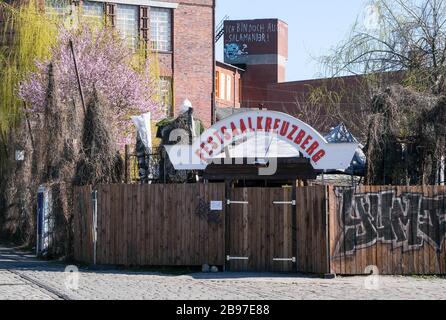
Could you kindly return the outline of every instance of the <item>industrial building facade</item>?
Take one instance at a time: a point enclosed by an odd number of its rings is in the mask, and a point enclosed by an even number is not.
[[[290,82],[286,82],[286,63],[288,59],[288,25],[279,19],[231,20],[224,21],[223,27],[224,41],[224,61],[215,61],[215,12],[216,0],[115,0],[111,2],[100,0],[37,0],[46,11],[63,15],[68,13],[75,7],[79,8],[82,15],[87,18],[105,22],[118,30],[130,46],[136,48],[140,40],[146,41],[158,60],[159,72],[158,92],[163,102],[166,117],[177,117],[183,103],[186,99],[190,100],[194,109],[194,116],[202,121],[207,128],[218,119],[219,109],[257,109],[261,108],[284,112],[298,117],[296,102],[306,102],[306,95],[311,88],[325,86],[336,91],[340,86],[353,88],[361,77],[346,77],[330,79]],[[353,96],[349,98],[349,104],[354,105],[354,90],[346,90]],[[24,3],[28,0],[14,1],[6,0],[12,4]]]
[[[95,20],[104,21],[110,26],[115,27],[126,40],[129,46],[136,48],[140,40],[145,40],[150,46],[158,61],[159,69],[159,78],[158,89],[165,102],[166,117],[177,116],[183,102],[186,98],[192,102],[195,116],[204,122],[205,127],[212,124],[214,106],[215,56],[214,42],[215,0],[115,0],[111,1],[93,0],[37,0],[39,5],[51,14],[69,15],[72,10],[79,10],[84,17]],[[18,5],[28,2],[26,0],[14,1],[8,0],[7,4]],[[0,16],[0,28],[2,23]]]
[[[167,102],[165,108],[167,117],[178,115],[179,108],[185,99],[190,100],[194,107],[196,117],[202,120],[205,125],[209,126],[212,122],[214,74],[215,69],[214,58],[214,31],[215,0],[161,0],[156,1],[144,0],[114,0],[113,2],[95,1],[81,1],[84,15],[107,19],[108,23],[117,28],[128,41],[129,45],[136,46],[140,38],[149,43],[158,60],[160,77],[159,88],[161,94]]]

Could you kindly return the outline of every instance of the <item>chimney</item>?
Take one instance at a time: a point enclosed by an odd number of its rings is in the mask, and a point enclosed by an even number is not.
[[[225,62],[239,67],[246,70],[242,77],[243,89],[243,107],[256,108],[260,104],[264,104],[268,109],[267,94],[267,85],[285,82],[286,63],[288,56],[288,25],[283,21],[276,19],[257,19],[255,20],[249,20],[225,21],[224,28],[224,54]]]

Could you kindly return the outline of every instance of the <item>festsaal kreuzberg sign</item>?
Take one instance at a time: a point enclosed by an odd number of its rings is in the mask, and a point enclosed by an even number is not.
[[[236,141],[248,137],[248,141],[257,134],[273,136],[292,145],[306,158],[310,159],[312,166],[317,170],[346,170],[350,165],[358,145],[357,143],[328,143],[322,135],[309,125],[285,113],[269,111],[252,111],[234,115],[215,124],[203,133],[200,138],[195,141],[193,145],[183,145],[165,146],[171,161],[176,170],[204,170],[211,162],[216,161],[217,156]],[[177,136],[171,136],[173,142]]]

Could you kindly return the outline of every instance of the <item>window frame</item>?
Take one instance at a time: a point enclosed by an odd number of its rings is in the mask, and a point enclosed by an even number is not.
[[[219,99],[224,100],[226,100],[226,75],[225,73],[221,73],[220,80],[220,94]]]
[[[43,5],[44,11],[46,14],[60,16],[65,16],[69,13],[72,6],[72,4],[70,0],[63,0],[67,2],[65,7],[59,6],[55,6],[53,5],[60,3],[58,2],[53,0],[53,3],[49,4],[46,3],[52,1],[50,0],[43,0]]]
[[[100,20],[101,23],[104,24],[106,23],[106,19],[107,15],[106,10],[106,5],[103,3],[89,0],[85,0],[85,1],[82,1],[81,8],[81,14],[83,19],[91,20],[96,19]],[[85,5],[86,1],[87,3],[95,4],[99,7],[101,7],[101,17],[95,16],[89,16],[85,15]]]
[[[159,76],[158,85],[158,93],[160,100],[163,105],[164,110],[167,117],[170,117],[174,115],[174,111],[173,90],[173,77],[169,76]],[[166,96],[168,96],[169,101],[169,105],[164,105],[166,99],[162,99]],[[162,96],[162,94],[164,90],[168,90],[167,95]],[[164,80],[166,84],[167,82],[166,88],[161,84]]]
[[[225,100],[229,102],[233,101],[232,100],[232,76],[227,74],[226,77],[226,95]]]
[[[241,106],[242,102],[242,94],[243,96],[242,91],[243,93],[242,88],[242,82],[241,75],[238,79],[238,94],[239,94],[238,98],[238,102]]]
[[[140,40],[140,6],[128,4],[117,4],[115,8],[115,26],[116,30],[120,33],[124,40],[133,50],[137,50]],[[134,19],[130,20],[126,15],[124,17],[120,17],[119,10],[125,10],[127,9],[132,9],[132,14]],[[125,28],[122,31],[119,27],[120,22]],[[131,22],[132,29],[129,29],[130,23]],[[127,31],[135,32],[131,34]]]
[[[216,72],[216,83],[215,94],[218,99],[220,99],[220,72],[218,69]]]
[[[149,36],[149,42],[150,48],[152,52],[163,53],[172,53],[174,49],[174,12],[172,8],[166,8],[162,7],[150,6],[149,9],[149,25],[150,29]],[[153,46],[152,23],[153,19],[152,18],[152,12],[157,11],[155,10],[160,10],[164,11],[169,12],[168,25],[169,30],[168,35],[169,33],[168,49],[164,49],[154,48]]]

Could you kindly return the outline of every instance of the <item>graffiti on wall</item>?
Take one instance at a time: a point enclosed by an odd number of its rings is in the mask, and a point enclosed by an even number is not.
[[[228,42],[235,43],[240,43],[244,42],[249,43],[253,42],[260,43],[267,43],[271,41],[272,35],[277,34],[278,30],[278,25],[269,20],[264,22],[238,22],[234,24],[228,24],[225,28],[225,32],[228,36]]]
[[[241,46],[235,43],[230,43],[225,45],[224,53],[226,58],[232,61],[236,60],[240,57],[248,54],[249,53],[245,50],[249,47],[245,44]]]
[[[335,256],[344,256],[353,255],[358,250],[374,246],[378,243],[391,244],[393,249],[401,248],[405,252],[415,249],[421,249],[426,245],[432,246],[437,252],[441,250],[446,234],[446,195],[427,197],[419,193],[403,193],[397,197],[394,190],[385,191],[378,193],[371,193],[355,194],[353,189],[336,189],[337,213],[342,233],[336,246]]]

